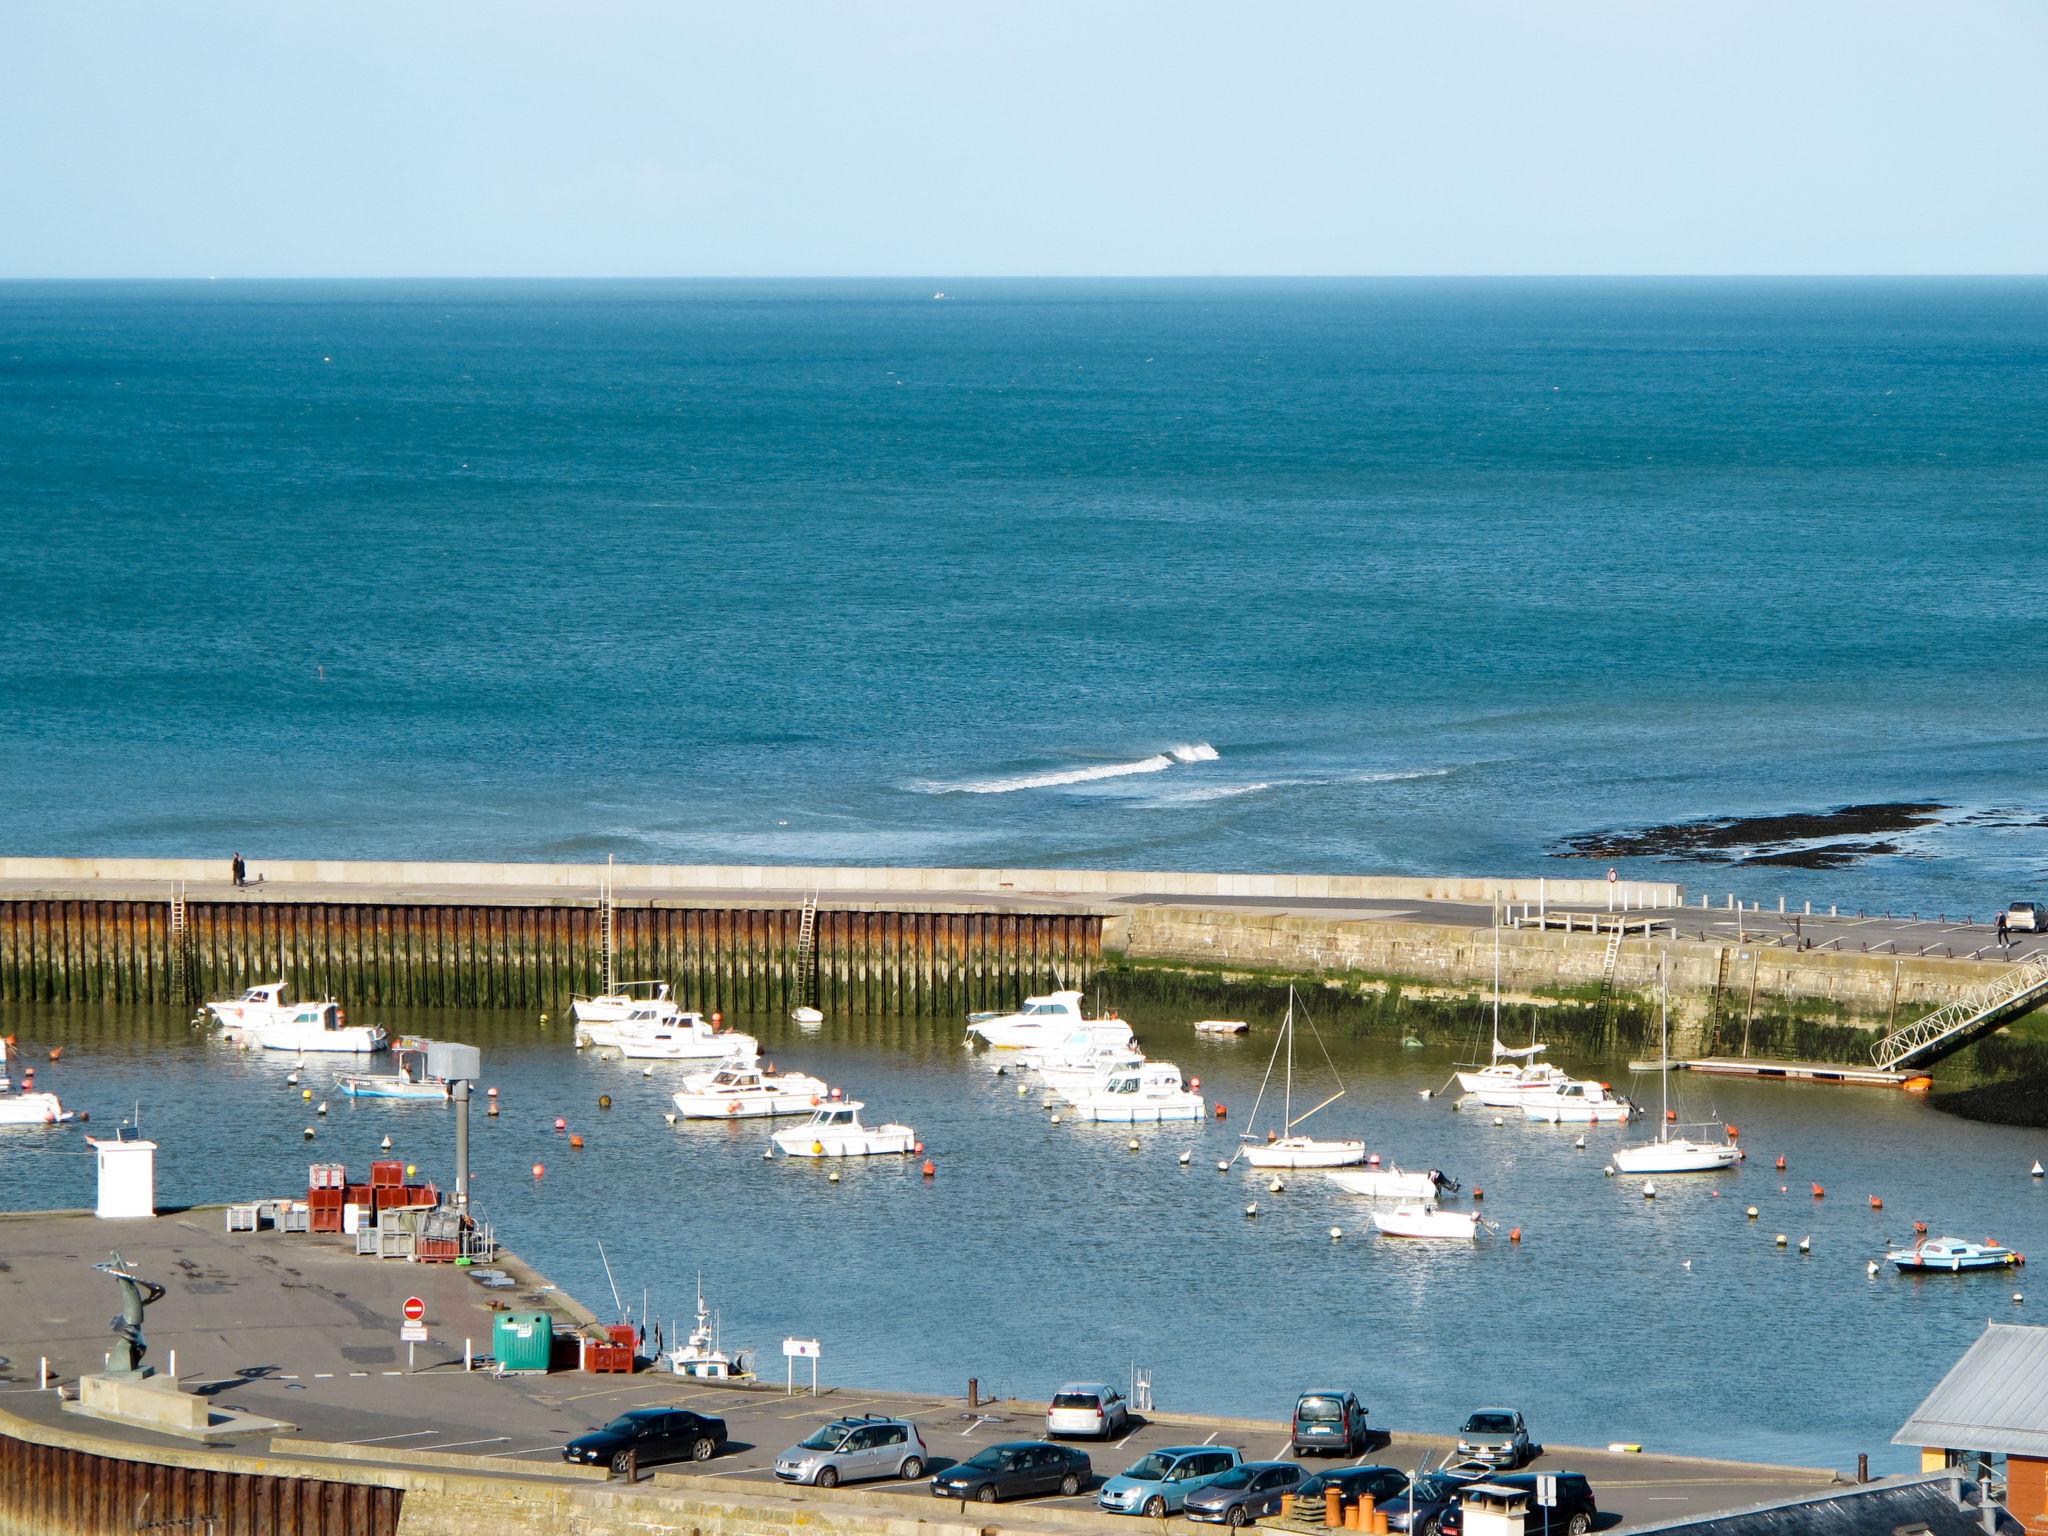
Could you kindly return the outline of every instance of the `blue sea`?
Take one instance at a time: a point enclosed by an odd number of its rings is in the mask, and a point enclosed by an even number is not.
[[[1062,865],[1265,870],[1586,873],[1557,840],[1613,827],[1897,800],[1940,802],[1941,820],[1842,870],[1623,861],[1624,871],[1723,892],[1977,914],[2048,884],[2048,630],[2048,281],[1003,281],[0,284],[0,848],[10,852]]]

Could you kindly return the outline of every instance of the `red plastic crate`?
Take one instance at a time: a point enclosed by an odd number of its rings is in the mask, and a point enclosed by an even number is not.
[[[394,1160],[376,1160],[371,1164],[371,1184],[378,1186],[396,1186],[403,1185],[405,1181],[405,1166],[403,1162]]]
[[[339,1205],[332,1208],[312,1208],[309,1212],[309,1231],[316,1233],[339,1233],[343,1231],[343,1213]]]
[[[630,1349],[637,1346],[638,1338],[637,1332],[633,1324],[621,1324],[607,1325],[606,1332],[611,1342],[616,1345],[622,1345]]]
[[[635,1352],[630,1346],[587,1339],[582,1342],[582,1367],[588,1373],[632,1373]]]
[[[415,1257],[421,1262],[451,1262],[460,1257],[461,1244],[459,1239],[421,1238],[417,1240]]]

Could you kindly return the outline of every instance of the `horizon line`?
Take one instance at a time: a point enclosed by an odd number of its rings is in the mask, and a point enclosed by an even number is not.
[[[0,284],[282,282],[713,282],[717,283],[938,282],[1575,282],[1635,281],[1692,282],[2038,281],[2048,277],[2048,271],[1893,271],[1785,272],[1593,272],[1181,273],[869,272],[845,273],[460,273],[0,274]]]

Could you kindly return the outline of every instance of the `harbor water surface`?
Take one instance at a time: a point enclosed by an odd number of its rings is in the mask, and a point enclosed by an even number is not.
[[[1432,1097],[1468,1046],[1331,1042],[1350,1092],[1310,1124],[1358,1134],[1390,1161],[1449,1172],[1498,1229],[1471,1248],[1408,1244],[1371,1236],[1366,1204],[1301,1171],[1278,1194],[1242,1165],[1220,1174],[1239,1137],[1278,1122],[1275,1106],[1251,1118],[1272,1036],[1216,1041],[1164,1020],[1137,1020],[1149,1051],[1174,1059],[1230,1110],[1228,1121],[1138,1128],[1053,1122],[1042,1089],[962,1046],[959,1025],[926,1019],[836,1024],[808,1037],[782,1021],[752,1022],[777,1064],[813,1071],[922,1134],[937,1171],[926,1181],[913,1157],[827,1165],[764,1157],[770,1122],[666,1125],[662,1114],[682,1069],[572,1050],[566,1026],[524,1016],[446,1012],[387,1022],[480,1044],[501,1115],[475,1107],[476,1199],[506,1242],[602,1314],[614,1307],[597,1243],[602,1240],[623,1302],[660,1320],[687,1317],[699,1273],[730,1344],[754,1349],[763,1374],[780,1376],[782,1337],[821,1338],[825,1383],[991,1393],[1043,1397],[1062,1379],[1150,1372],[1162,1407],[1279,1416],[1304,1384],[1355,1384],[1382,1425],[1443,1430],[1481,1403],[1522,1407],[1539,1438],[1846,1467],[1863,1451],[1879,1469],[1914,1465],[1888,1438],[1988,1318],[2029,1319],[2026,1271],[1959,1277],[1868,1276],[1865,1264],[1913,1227],[2048,1252],[2048,1188],[2028,1175],[2043,1134],[1957,1121],[1893,1091],[1674,1078],[1688,1114],[1716,1111],[1738,1125],[1749,1160],[1732,1174],[1660,1179],[1650,1201],[1637,1180],[1603,1177],[1604,1149],[1652,1132],[1657,1083],[1564,1051],[1560,1063],[1633,1088],[1652,1116],[1631,1130],[1538,1128]],[[10,1009],[40,1079],[105,1132],[139,1105],[144,1129],[160,1140],[159,1193],[166,1203],[258,1198],[303,1189],[308,1160],[370,1161],[384,1135],[429,1178],[450,1178],[453,1111],[445,1105],[347,1101],[331,1088],[342,1058],[309,1061],[302,1082],[330,1106],[323,1118],[286,1082],[294,1057],[240,1052],[161,1012]],[[93,1162],[76,1127],[0,1131],[0,1203],[11,1209],[90,1206]],[[1322,1098],[1328,1070],[1302,1080]]]

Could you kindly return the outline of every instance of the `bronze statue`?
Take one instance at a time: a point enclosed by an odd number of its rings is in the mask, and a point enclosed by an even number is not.
[[[109,1320],[109,1326],[119,1341],[117,1347],[105,1356],[106,1375],[126,1379],[139,1379],[154,1374],[154,1368],[142,1365],[147,1346],[143,1331],[144,1309],[165,1295],[165,1287],[132,1274],[119,1253],[114,1251],[111,1262],[93,1264],[94,1270],[110,1275],[120,1286],[122,1295],[121,1314]]]

